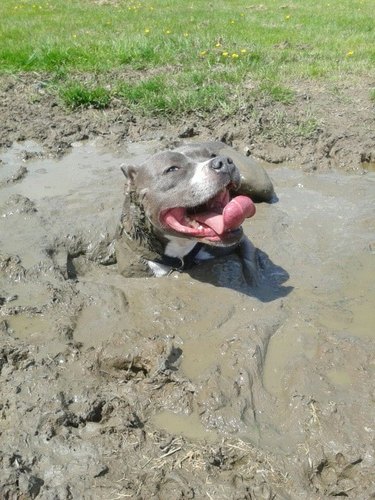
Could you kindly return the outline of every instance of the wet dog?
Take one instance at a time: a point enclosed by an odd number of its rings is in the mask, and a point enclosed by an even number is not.
[[[214,143],[193,144],[156,154],[137,167],[129,166],[122,168],[126,180],[124,205],[118,230],[117,259],[119,270],[125,276],[155,275],[162,276],[174,270],[183,271],[201,260],[217,255],[224,250],[237,250],[244,261],[247,275],[255,274],[254,248],[243,232],[241,225],[245,219],[253,216],[256,210],[252,199],[268,201],[273,197],[273,185],[262,167],[222,143]]]

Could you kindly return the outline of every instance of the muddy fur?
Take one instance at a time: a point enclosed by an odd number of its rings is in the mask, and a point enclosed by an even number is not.
[[[156,235],[154,230],[150,221],[146,216],[136,191],[131,189],[126,186],[124,200],[120,222],[117,229],[116,236],[116,254],[119,272],[124,276],[131,277],[148,276],[152,276],[152,272],[147,264],[147,260],[154,260],[160,258],[163,253],[163,245],[161,235]]]

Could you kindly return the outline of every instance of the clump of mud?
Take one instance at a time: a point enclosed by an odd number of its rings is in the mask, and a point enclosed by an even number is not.
[[[118,274],[114,254],[114,236],[123,203],[121,162],[137,162],[160,147],[157,141],[128,145],[112,155],[89,143],[77,143],[69,154],[57,160],[49,158],[37,144],[25,142],[3,151],[0,167],[0,410],[1,421],[0,494],[1,498],[213,498],[221,499],[322,498],[330,496],[366,498],[375,492],[373,475],[374,399],[372,350],[374,283],[373,269],[374,233],[373,206],[374,175],[310,174],[286,168],[269,168],[278,196],[278,203],[257,205],[257,215],[243,227],[258,249],[261,278],[258,287],[249,287],[243,278],[241,264],[235,255],[196,267],[188,274],[174,274],[165,278],[124,278]]]

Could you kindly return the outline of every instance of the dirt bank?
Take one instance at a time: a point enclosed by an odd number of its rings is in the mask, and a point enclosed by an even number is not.
[[[374,375],[373,342],[374,262],[373,173],[363,173],[362,160],[374,161],[374,141],[367,87],[347,88],[347,98],[307,86],[298,90],[297,102],[289,107],[259,103],[258,119],[247,110],[235,117],[224,119],[187,117],[185,124],[138,118],[121,108],[67,113],[40,82],[40,77],[3,78],[0,187],[0,497],[6,499],[147,498],[174,499],[183,498],[248,499],[295,498],[318,499],[336,495],[363,500],[374,494]],[[176,141],[221,138],[274,163],[288,160],[299,168],[268,166],[279,199],[277,203],[258,205],[256,217],[245,224],[245,231],[258,248],[263,277],[258,287],[250,287],[243,281],[240,264],[235,256],[200,266],[191,272],[158,279],[126,279],[117,274],[113,240],[122,202],[121,163],[137,162],[150,153]],[[322,123],[310,138],[295,135],[296,123],[312,111]],[[333,165],[352,172],[332,170]]]
[[[244,103],[238,113],[231,117],[216,112],[207,115],[161,118],[148,118],[135,116],[119,101],[113,101],[111,106],[104,111],[84,110],[73,112],[66,110],[51,88],[48,75],[28,75],[1,77],[0,82],[0,107],[2,122],[0,133],[0,146],[8,146],[14,141],[33,139],[40,143],[53,154],[64,154],[74,142],[101,137],[106,146],[115,148],[122,145],[124,141],[160,140],[166,146],[185,138],[214,139],[222,140],[255,157],[271,163],[291,163],[309,170],[332,168],[355,170],[369,164],[372,168],[375,160],[374,102],[370,100],[370,92],[374,85],[374,81],[346,76],[342,83],[332,84],[296,82],[294,88],[295,98],[292,104],[273,103],[268,97],[256,98],[245,89],[241,99]]]

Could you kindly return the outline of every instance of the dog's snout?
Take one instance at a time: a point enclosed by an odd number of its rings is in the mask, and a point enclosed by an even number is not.
[[[233,161],[230,157],[219,156],[214,158],[211,162],[210,167],[215,170],[223,172],[227,172],[229,173],[234,167]]]

